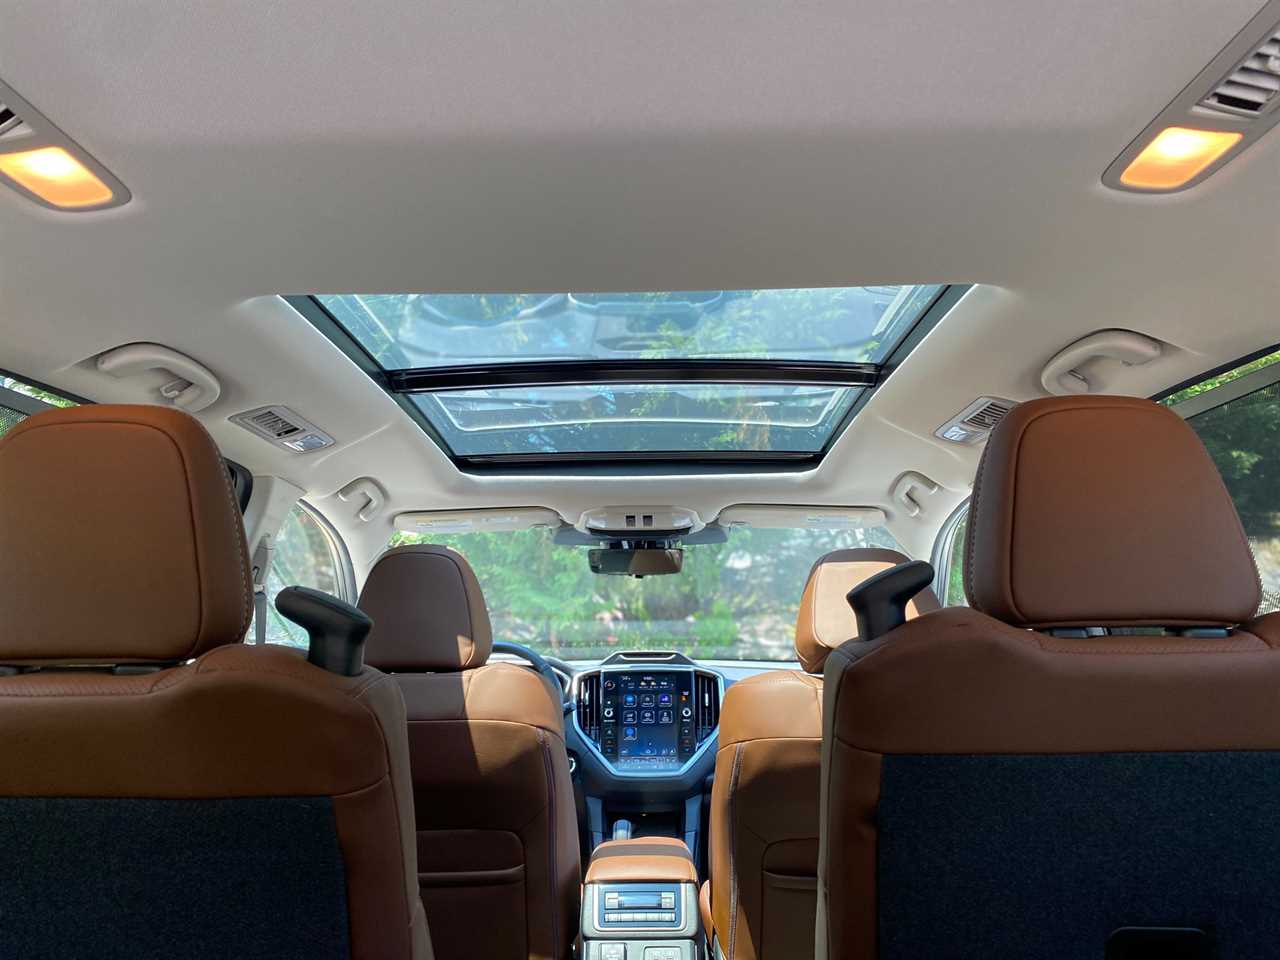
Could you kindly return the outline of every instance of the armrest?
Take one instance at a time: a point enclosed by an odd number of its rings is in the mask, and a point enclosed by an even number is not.
[[[585,883],[673,882],[682,883],[697,883],[697,873],[691,854],[683,841],[673,838],[654,837],[607,841],[597,846],[591,857],[585,877]]]

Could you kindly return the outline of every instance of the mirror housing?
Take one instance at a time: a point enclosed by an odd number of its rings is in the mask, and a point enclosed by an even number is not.
[[[588,551],[589,564],[593,573],[604,575],[622,575],[638,577],[676,574],[682,571],[683,550],[667,548],[601,548]]]

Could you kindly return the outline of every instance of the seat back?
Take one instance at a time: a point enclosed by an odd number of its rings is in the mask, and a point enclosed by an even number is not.
[[[829,552],[813,565],[805,585],[795,632],[795,650],[806,672],[779,670],[757,674],[730,685],[722,703],[710,826],[710,923],[720,955],[732,960],[812,960],[817,882],[822,678],[816,675],[830,651],[857,634],[856,620],[845,598],[849,590],[867,578],[909,559],[894,550],[861,548]],[[915,599],[910,614],[939,608],[931,590]]]
[[[1156,955],[1126,953],[1125,941],[1166,936],[1165,955],[1207,956],[1192,941],[1207,938],[1216,957],[1251,958],[1273,955],[1280,922],[1269,892],[1280,878],[1280,835],[1264,812],[1280,769],[1280,625],[1274,615],[1253,620],[1260,591],[1250,549],[1220,477],[1193,431],[1171,411],[1143,400],[1074,396],[1019,405],[992,433],[976,479],[966,549],[966,590],[974,609],[950,608],[908,622],[880,638],[844,644],[825,666],[818,957],[895,960],[925,956],[1094,958]]]
[[[184,413],[154,407],[94,406],[36,414],[0,438],[0,723],[5,743],[0,772],[0,845],[5,861],[0,957],[172,958],[179,955],[254,958],[425,958],[430,952],[423,916],[415,898],[403,705],[396,685],[376,670],[342,678],[310,665],[294,650],[240,645],[250,617],[251,591],[242,525],[223,462],[204,428]]]
[[[481,589],[469,565],[458,553],[439,546],[405,546],[387,551],[371,569],[358,605],[376,621],[365,651],[367,660],[392,673],[406,698],[421,890],[438,958],[565,958],[571,953],[576,936],[581,868],[576,815],[564,739],[562,699],[541,676],[515,663],[486,663],[493,642]]]

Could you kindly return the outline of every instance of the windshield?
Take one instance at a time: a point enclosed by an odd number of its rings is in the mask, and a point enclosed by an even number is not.
[[[571,660],[597,660],[621,650],[674,650],[699,659],[760,660],[794,660],[794,628],[805,580],[815,559],[834,549],[868,546],[901,549],[885,528],[864,529],[793,529],[729,528],[725,543],[685,546],[682,573],[642,578],[598,575],[589,570],[586,548],[555,545],[552,529],[422,536],[401,533],[394,536],[390,545],[431,542],[447,545],[462,554],[472,565],[486,597],[495,639],[522,643],[539,652]]]

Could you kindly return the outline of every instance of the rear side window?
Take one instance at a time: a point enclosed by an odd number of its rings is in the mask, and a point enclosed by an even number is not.
[[[964,570],[965,544],[970,503],[966,501],[947,521],[940,532],[935,554],[934,564],[939,576],[935,583],[935,590],[942,606],[968,606],[964,588]]]
[[[1263,597],[1259,612],[1273,612],[1280,608],[1280,382],[1273,382],[1190,416],[1187,420],[1200,437],[1218,468],[1233,499],[1253,551],[1263,585]]]
[[[1280,610],[1280,419],[1280,352],[1276,350],[1177,390],[1161,400],[1189,422],[1201,439],[1217,467],[1234,502],[1254,554],[1263,588],[1260,614]]]
[[[272,558],[266,582],[267,607],[266,638],[268,642],[306,648],[308,641],[307,635],[303,629],[280,615],[273,600],[281,590],[289,586],[304,586],[350,600],[346,571],[349,561],[336,534],[324,519],[306,504],[300,502],[293,507],[274,538]],[[256,622],[249,629],[248,638],[251,643],[256,635]]]
[[[76,406],[75,401],[4,374],[0,372],[0,438],[19,422],[34,414],[50,408]]]

